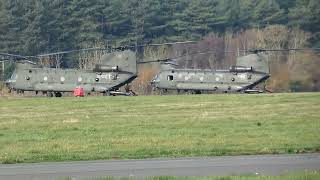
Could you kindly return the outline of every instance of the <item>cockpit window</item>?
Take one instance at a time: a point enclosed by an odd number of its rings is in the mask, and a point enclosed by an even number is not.
[[[10,79],[17,79],[17,74],[14,72],[11,77]]]

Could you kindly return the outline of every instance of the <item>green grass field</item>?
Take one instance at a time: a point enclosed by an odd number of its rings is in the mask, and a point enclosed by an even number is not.
[[[141,179],[142,180],[319,180],[320,178],[320,173],[318,172],[306,172],[304,173],[292,174],[277,176],[258,176],[254,175],[242,176],[235,176],[217,177],[153,177]],[[99,180],[137,180],[139,179],[131,178],[120,178],[122,179],[109,177],[110,178],[106,178],[96,179]],[[65,180],[69,180],[67,177]]]
[[[79,160],[116,159],[128,159],[162,157],[210,156],[223,155],[298,153],[311,152],[320,152],[320,93],[301,93],[297,94],[226,95],[170,96],[122,97],[49,98],[26,98],[0,97],[0,163],[9,163],[55,161]]]

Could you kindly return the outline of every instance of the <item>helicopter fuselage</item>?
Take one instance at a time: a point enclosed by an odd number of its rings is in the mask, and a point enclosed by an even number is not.
[[[264,81],[270,77],[268,73],[257,72],[252,69],[239,69],[238,71],[232,70],[230,67],[230,70],[226,70],[194,69],[170,69],[161,71],[151,82],[152,86],[156,89],[164,91],[173,90],[178,90],[198,92],[204,91],[225,92],[239,92],[249,90],[258,84]]]
[[[165,92],[169,90],[175,90],[179,91],[183,90],[188,92],[189,91],[196,93],[201,93],[202,91],[225,92],[262,92],[258,89],[252,89],[259,84],[267,80],[270,76],[269,68],[268,63],[268,57],[264,55],[266,54],[260,53],[238,57],[236,60],[236,64],[228,69],[222,70],[200,69],[178,69],[174,67],[175,65],[171,63],[166,63],[161,66],[161,70],[151,82],[151,85],[156,89],[160,90],[160,92]]]
[[[121,87],[132,82],[137,76],[137,70],[135,53],[131,51],[125,51],[121,52],[115,52],[104,55],[101,59],[101,64],[95,64],[95,68],[87,70],[69,69],[53,68],[41,67],[34,63],[29,61],[24,61],[16,63],[16,67],[10,79],[6,80],[6,84],[10,90],[13,90],[18,92],[31,91],[47,93],[50,97],[54,93],[56,97],[61,97],[63,92],[72,92],[77,88],[82,88],[86,93],[95,92],[105,93],[111,95],[113,95],[109,93],[114,92],[117,96],[118,94],[127,95],[131,94],[128,92],[123,92],[116,91]]]
[[[116,90],[120,87],[130,82],[138,76],[134,73],[124,72],[95,72],[92,70],[61,69],[51,68],[42,68],[32,67],[23,64],[19,64],[9,80],[7,80],[7,84],[12,90],[25,91],[31,91],[54,92],[72,92],[75,88],[79,87],[83,88],[87,92],[100,92],[102,93],[108,91]]]

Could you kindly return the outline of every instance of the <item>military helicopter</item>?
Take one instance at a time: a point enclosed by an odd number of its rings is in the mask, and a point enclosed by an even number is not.
[[[133,92],[119,92],[117,91],[120,87],[133,81],[137,76],[137,69],[136,56],[134,52],[129,50],[124,50],[126,51],[109,53],[101,57],[101,64],[96,64],[92,70],[63,69],[42,67],[26,59],[31,57],[25,57],[16,63],[15,69],[10,79],[5,82],[10,91],[16,91],[21,94],[25,91],[35,91],[36,93],[41,92],[50,97],[61,97],[63,92],[73,92],[75,88],[80,87],[86,92],[98,92],[103,93],[106,95],[133,95]],[[15,56],[17,57],[22,58],[19,56]]]
[[[268,57],[264,52],[271,51],[280,51],[307,50],[305,49],[282,49],[276,50],[272,49],[248,50],[242,50],[253,54],[237,58],[236,64],[228,69],[221,70],[201,69],[177,69],[172,61],[177,60],[182,57],[171,58],[149,61],[138,61],[136,57],[136,53],[129,49],[133,47],[121,47],[112,52],[102,56],[100,64],[96,64],[94,69],[88,70],[62,69],[41,67],[27,59],[36,58],[49,55],[64,54],[83,51],[96,50],[100,49],[86,49],[69,51],[33,56],[22,56],[2,53],[1,55],[11,57],[19,60],[16,64],[16,68],[11,77],[5,82],[10,91],[16,91],[19,93],[26,91],[35,91],[37,95],[40,91],[50,97],[54,96],[61,97],[63,92],[72,92],[78,87],[82,87],[86,93],[99,92],[105,95],[135,95],[128,87],[125,92],[119,91],[119,88],[132,82],[138,76],[137,64],[157,62],[161,62],[161,71],[150,81],[151,85],[155,90],[159,90],[162,95],[169,91],[184,92],[189,92],[199,94],[206,91],[213,92],[234,92],[259,93],[269,91],[265,89],[257,89],[256,87],[267,80],[270,76]],[[192,42],[175,42],[177,43],[151,44],[150,46],[168,45],[182,43],[194,43]],[[213,53],[211,52],[198,52],[201,53]]]
[[[307,49],[266,49],[244,50],[238,50],[240,51],[252,53],[248,55],[239,57],[236,60],[236,64],[227,69],[218,70],[206,69],[180,69],[176,68],[177,64],[174,62],[182,58],[180,57],[171,59],[150,61],[148,62],[162,62],[160,72],[152,79],[150,83],[154,90],[161,94],[166,94],[169,92],[175,91],[178,93],[185,93],[200,94],[204,92],[225,93],[233,92],[246,93],[255,93],[272,92],[266,88],[266,84],[264,84],[263,88],[258,88],[257,86],[266,82],[271,75],[270,72],[268,56],[266,52],[273,51],[277,52],[288,51],[320,50],[317,48],[309,48]],[[204,54],[213,53],[210,51],[205,52],[198,52]]]
[[[132,82],[137,76],[138,69],[137,68],[137,63],[136,53],[130,49],[147,46],[156,46],[178,44],[191,43],[194,41],[187,41],[185,42],[180,42],[157,44],[153,44],[134,46],[126,46],[108,49],[94,48],[66,51],[54,53],[38,55],[36,56],[24,56],[4,53],[0,53],[0,56],[13,59],[16,61],[15,69],[11,77],[5,83],[10,92],[15,90],[19,93],[23,93],[26,91],[35,91],[37,95],[40,91],[41,92],[49,97],[61,97],[64,92],[72,92],[78,87],[82,88],[84,92],[88,93],[93,92],[99,92],[105,95],[123,95],[127,96],[136,95],[127,85],[124,92],[119,91],[119,88]],[[28,59],[39,58],[54,55],[59,55],[87,51],[101,51],[99,50],[111,52],[102,56],[100,64],[96,64],[94,68],[90,70],[65,69],[41,67]]]
[[[175,62],[181,57],[174,59],[167,59],[167,61],[160,60],[152,61],[155,62],[162,61],[160,71],[150,82],[153,89],[161,94],[165,94],[172,91],[176,91],[178,93],[185,93],[200,94],[203,92],[234,92],[257,93],[261,93],[265,90],[253,89],[259,84],[266,81],[270,76],[268,61],[268,56],[263,53],[254,53],[246,56],[238,57],[236,61],[236,65],[232,66],[228,69],[219,70],[205,69],[180,69],[176,68],[177,64]]]

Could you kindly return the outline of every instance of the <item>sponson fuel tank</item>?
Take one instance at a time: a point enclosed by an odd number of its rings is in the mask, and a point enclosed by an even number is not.
[[[95,72],[110,72],[119,71],[119,66],[113,66],[98,64],[96,64],[94,69],[92,70]]]
[[[237,66],[231,66],[229,70],[231,71],[229,72],[252,72],[253,70],[253,68],[251,67]]]

